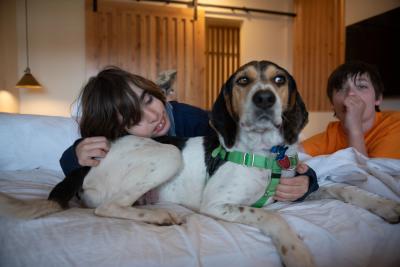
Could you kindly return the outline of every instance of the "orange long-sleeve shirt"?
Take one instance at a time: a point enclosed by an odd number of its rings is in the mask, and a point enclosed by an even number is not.
[[[376,112],[374,125],[364,136],[367,152],[369,157],[393,158],[400,159],[400,112],[390,111],[383,112]],[[329,123],[325,132],[315,135],[304,141],[302,143],[303,148],[306,153],[312,156],[330,154],[348,147],[347,138],[345,133],[339,121]]]

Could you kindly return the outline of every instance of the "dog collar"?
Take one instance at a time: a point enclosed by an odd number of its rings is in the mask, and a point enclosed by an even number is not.
[[[271,180],[267,187],[263,196],[255,203],[251,206],[254,207],[259,208],[265,205],[266,202],[275,194],[281,175],[282,170],[291,170],[296,168],[298,161],[298,157],[297,153],[289,156],[285,154],[288,147],[282,146],[274,146],[270,151],[275,155],[268,157],[250,153],[246,153],[239,151],[226,151],[221,145],[214,149],[212,153],[213,158],[219,157],[223,160],[231,162],[249,167],[254,167],[266,169],[271,170]]]

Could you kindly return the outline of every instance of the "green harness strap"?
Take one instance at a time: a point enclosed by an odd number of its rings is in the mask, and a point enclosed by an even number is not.
[[[266,187],[265,192],[262,197],[253,204],[252,207],[260,208],[263,207],[268,200],[270,198],[275,194],[281,175],[282,169],[292,169],[296,167],[298,162],[298,156],[296,152],[294,155],[288,156],[286,155],[289,165],[282,168],[281,160],[277,160],[275,155],[270,157],[262,156],[250,153],[245,153],[238,151],[234,151],[228,152],[221,145],[214,149],[211,155],[214,158],[218,156],[223,160],[231,162],[249,167],[255,167],[260,168],[267,169],[271,170],[271,179],[270,183]]]

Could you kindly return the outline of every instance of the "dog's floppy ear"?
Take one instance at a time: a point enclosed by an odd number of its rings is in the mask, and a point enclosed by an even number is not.
[[[291,75],[289,75],[289,98],[288,105],[287,109],[283,112],[283,122],[282,129],[284,138],[287,144],[292,144],[298,141],[298,137],[302,129],[304,128],[308,121],[308,113],[306,109],[305,105],[297,89],[296,83]]]
[[[223,86],[212,108],[210,121],[211,125],[218,134],[223,137],[223,140],[226,147],[229,148],[233,146],[235,141],[237,129],[237,123],[232,116],[228,109],[227,105],[231,105],[231,99],[232,92],[233,78],[231,77]]]

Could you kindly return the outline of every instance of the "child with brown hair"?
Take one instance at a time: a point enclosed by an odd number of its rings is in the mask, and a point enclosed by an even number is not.
[[[348,147],[352,147],[362,154],[369,157],[379,157],[400,159],[400,112],[392,111],[387,111],[381,112],[379,106],[382,102],[383,86],[379,73],[374,66],[363,62],[349,62],[339,66],[330,76],[328,80],[327,90],[327,94],[332,104],[335,116],[340,120],[338,121],[329,123],[325,132],[316,135],[302,142],[302,146],[305,152],[313,156],[333,153],[338,150],[343,149]]]

